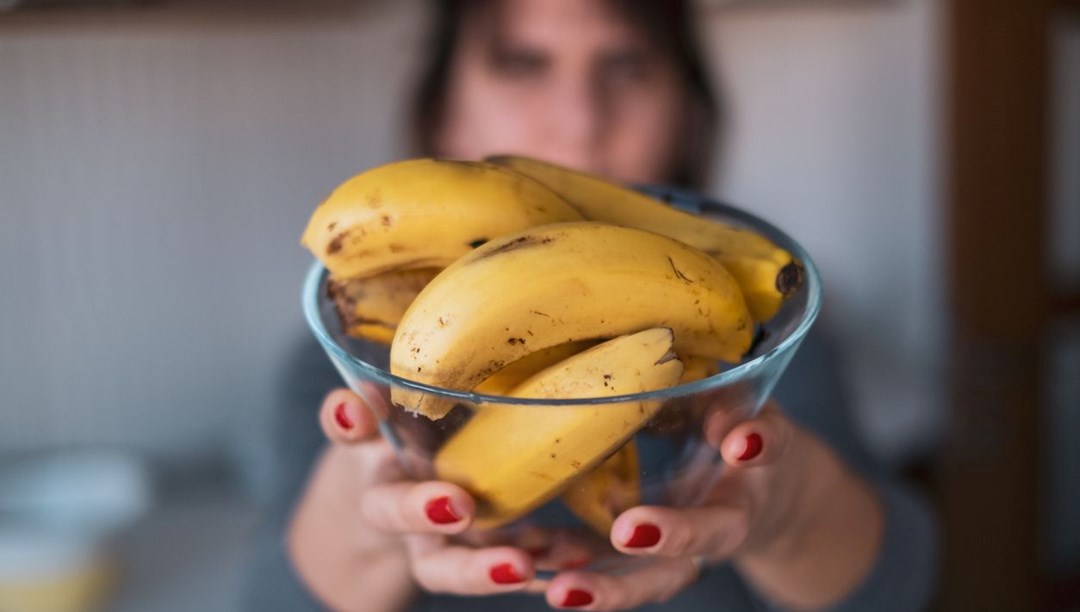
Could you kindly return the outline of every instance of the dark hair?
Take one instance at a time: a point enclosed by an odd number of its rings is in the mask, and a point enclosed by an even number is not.
[[[719,115],[718,101],[707,73],[693,18],[693,9],[689,0],[609,0],[611,6],[648,37],[660,52],[667,56],[677,71],[684,89],[688,106],[684,115],[679,153],[667,180],[673,184],[701,188],[707,179],[718,129]],[[449,75],[453,57],[466,20],[476,11],[490,7],[494,0],[434,0],[428,54],[414,96],[410,125],[413,145],[421,155],[435,155],[435,135],[442,122]]]

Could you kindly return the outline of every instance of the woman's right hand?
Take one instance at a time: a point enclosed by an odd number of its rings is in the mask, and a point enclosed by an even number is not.
[[[447,537],[467,530],[475,514],[475,502],[462,488],[442,481],[413,482],[406,479],[389,444],[379,436],[374,413],[359,395],[341,388],[327,395],[319,412],[320,423],[330,443],[311,474],[287,532],[288,555],[302,580],[323,603],[336,610],[394,611],[406,608],[417,586],[429,592],[468,595],[496,594],[526,589],[534,574],[533,560],[525,550],[506,546],[476,549],[450,545]],[[373,386],[371,397],[382,398]]]

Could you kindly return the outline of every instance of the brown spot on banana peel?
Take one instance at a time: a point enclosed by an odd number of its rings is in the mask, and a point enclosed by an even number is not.
[[[676,266],[671,256],[667,256],[670,266],[677,277],[687,283],[692,285],[692,281],[681,272]]]
[[[499,245],[485,252],[476,255],[472,262],[480,261],[501,254],[526,248],[545,245],[554,242],[555,238],[551,237],[540,237],[529,235],[524,235]]]
[[[342,250],[344,241],[348,236],[350,230],[345,230],[331,239],[326,248],[326,254],[330,256],[334,255]]]
[[[472,248],[477,248],[488,242],[488,238],[477,238],[477,239],[471,241],[467,244]]]
[[[787,296],[796,292],[801,288],[803,281],[803,268],[796,261],[791,261],[782,268],[777,275],[776,284],[776,288],[782,295]]]
[[[497,360],[491,362],[487,367],[482,369],[481,372],[482,376],[481,380],[485,379],[499,370],[507,364],[501,360]]]
[[[325,289],[327,297],[334,303],[336,312],[346,328],[351,328],[357,324],[355,312],[356,306],[356,302],[347,290],[345,286],[345,282],[330,280],[327,284]]]
[[[339,298],[348,302],[352,302],[351,293],[347,291],[345,285],[350,281],[338,281],[331,278],[327,283],[325,287],[326,296],[332,300],[338,300]]]
[[[375,209],[381,208],[383,199],[380,189],[376,189],[368,195],[367,199],[367,203],[370,208]]]

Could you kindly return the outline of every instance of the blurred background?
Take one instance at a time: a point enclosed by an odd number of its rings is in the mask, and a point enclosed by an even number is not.
[[[80,575],[85,584],[111,583],[107,610],[236,610],[249,540],[275,464],[267,427],[275,373],[302,328],[298,289],[310,256],[297,243],[308,214],[333,186],[360,170],[405,155],[403,104],[415,77],[427,13],[424,1],[344,0],[249,2],[0,1],[0,339],[0,537],[0,591],[40,575]],[[788,229],[814,254],[828,286],[824,316],[842,336],[862,434],[883,462],[906,473],[940,504],[948,550],[940,606],[950,609],[1080,609],[1080,417],[1080,6],[1075,1],[943,0],[702,1],[700,15],[715,79],[721,84],[729,118],[710,193]],[[65,534],[41,550],[16,517],[29,509]],[[98,562],[99,539],[70,534],[108,532],[114,567]]]

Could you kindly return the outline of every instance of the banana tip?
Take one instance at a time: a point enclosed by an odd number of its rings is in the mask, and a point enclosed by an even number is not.
[[[674,350],[669,350],[656,361],[654,365],[662,365],[668,362],[679,359],[677,355]]]
[[[793,261],[785,265],[779,272],[776,279],[776,288],[782,295],[787,296],[796,292],[802,287],[803,279],[803,269],[797,262]]]

